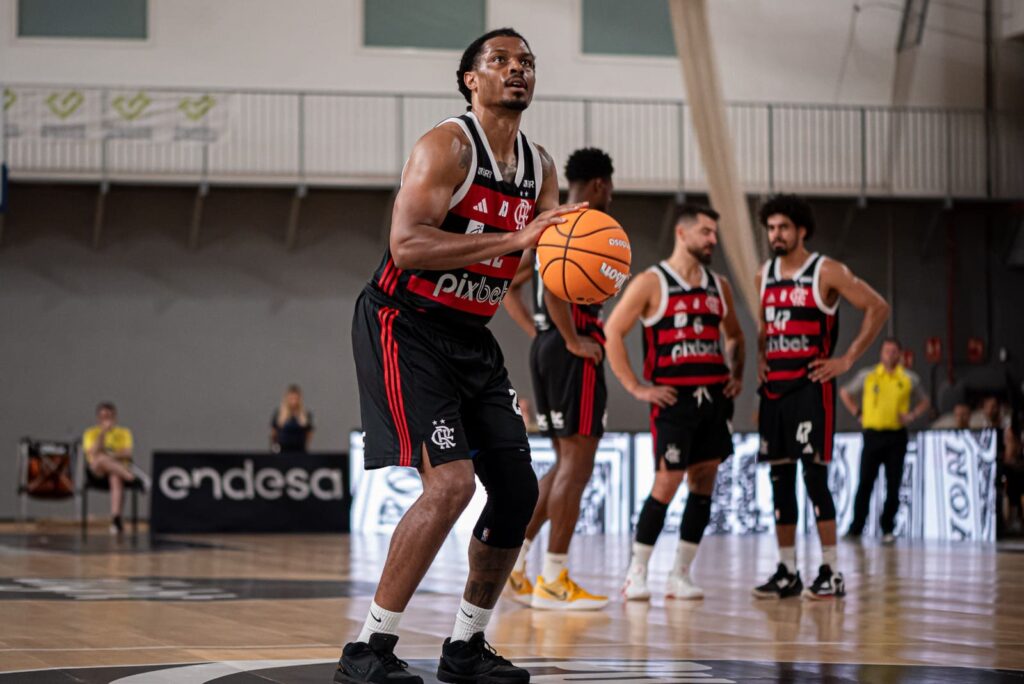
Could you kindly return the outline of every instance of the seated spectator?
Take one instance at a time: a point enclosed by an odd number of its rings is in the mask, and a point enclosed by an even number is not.
[[[971,409],[969,404],[962,402],[958,402],[954,407],[952,412],[944,414],[931,424],[931,429],[954,429],[959,430],[970,429],[971,413]]]
[[[981,407],[970,415],[970,420],[969,424],[971,429],[981,429],[992,428],[1001,431],[1009,426],[1009,415],[1004,409],[1000,399],[994,395],[988,395],[982,400]]]
[[[89,470],[98,478],[107,480],[109,484],[112,516],[111,533],[118,534],[123,533],[122,511],[124,484],[136,481],[136,477],[131,468],[133,445],[133,435],[128,428],[117,425],[117,412],[113,403],[103,401],[96,408],[97,425],[86,429],[82,437],[82,445]]]
[[[280,405],[271,417],[271,450],[276,453],[302,453],[306,452],[314,430],[312,413],[305,408],[301,390],[296,384],[288,387]]]

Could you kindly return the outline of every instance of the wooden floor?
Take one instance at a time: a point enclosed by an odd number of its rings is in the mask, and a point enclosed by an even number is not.
[[[660,593],[676,541],[665,535],[652,562],[652,587],[657,595],[651,604],[613,602],[605,611],[588,614],[555,614],[529,610],[503,600],[487,634],[502,653],[530,667],[534,682],[694,682],[767,681],[976,682],[1024,681],[1024,550],[974,544],[879,546],[873,542],[841,545],[840,559],[851,593],[844,601],[817,603],[804,600],[756,601],[748,590],[770,573],[776,553],[770,537],[709,537],[702,546],[694,574],[708,595],[702,602],[663,602]],[[95,535],[84,545],[71,535],[0,531],[0,682],[329,682],[341,645],[359,631],[386,549],[387,538],[363,536],[176,536],[168,547]],[[465,538],[448,541],[402,622],[398,654],[427,676],[452,625],[465,575]],[[616,593],[628,560],[628,538],[586,537],[574,540],[570,564],[575,578],[588,590]],[[535,573],[540,556],[536,549],[530,570]],[[817,541],[809,540],[811,554],[817,556]]]

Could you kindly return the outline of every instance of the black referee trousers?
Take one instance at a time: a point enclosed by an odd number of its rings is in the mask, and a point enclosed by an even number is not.
[[[860,480],[854,503],[854,516],[849,531],[860,534],[863,530],[868,516],[871,496],[880,466],[884,466],[886,477],[886,497],[881,516],[880,523],[883,534],[894,532],[896,514],[899,507],[899,490],[902,480],[908,437],[906,429],[897,430],[863,430],[863,447],[860,466]]]

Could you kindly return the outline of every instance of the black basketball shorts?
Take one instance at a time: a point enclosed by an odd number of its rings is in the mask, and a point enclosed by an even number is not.
[[[577,435],[599,437],[603,435],[606,420],[607,390],[603,363],[597,364],[568,352],[561,334],[555,329],[539,333],[533,340],[530,351],[530,367],[535,400],[538,426],[542,434],[549,437],[566,437]]]
[[[661,408],[655,405],[651,405],[650,420],[656,469],[683,470],[696,463],[707,461],[723,461],[733,453],[731,422],[733,411],[733,400],[724,396],[724,384],[693,386],[677,386],[677,402],[672,406]]]
[[[800,460],[806,463],[829,463],[832,457],[835,416],[835,380],[826,383],[808,382],[797,389],[776,397],[767,396],[762,387],[759,414],[760,446],[758,456],[758,462],[777,463],[788,463]]]
[[[368,288],[361,293],[356,303],[352,327],[352,344],[357,376],[364,443],[364,464],[367,470],[392,465],[419,467],[424,445],[433,466],[456,460],[472,458],[477,451],[506,450],[520,453],[529,461],[529,445],[524,421],[497,342],[487,328],[446,331],[438,325],[424,320],[423,315],[399,309],[389,300]]]

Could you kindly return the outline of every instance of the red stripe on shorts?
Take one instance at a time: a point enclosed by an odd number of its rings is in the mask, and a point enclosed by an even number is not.
[[[394,339],[393,332],[393,322],[398,314],[397,310],[384,307],[378,311],[378,316],[381,326],[381,344],[383,356],[383,369],[387,398],[399,443],[399,466],[410,466],[412,450],[401,389],[401,381],[399,368],[397,343]]]

